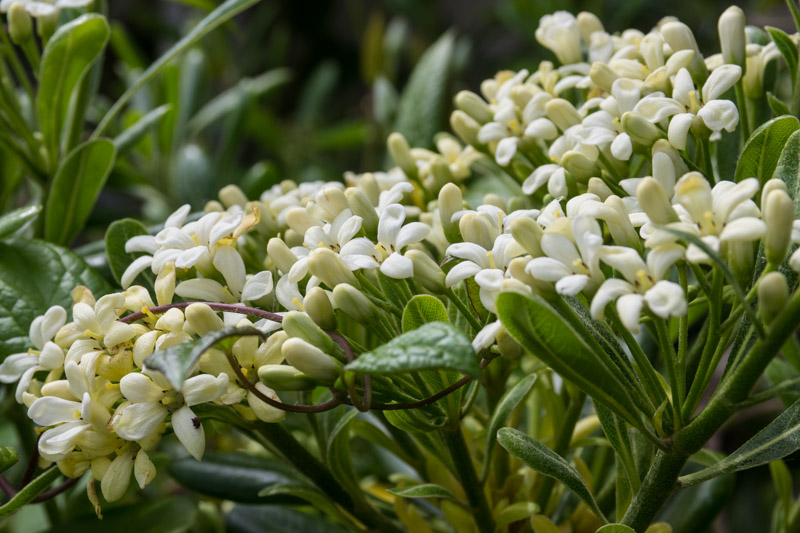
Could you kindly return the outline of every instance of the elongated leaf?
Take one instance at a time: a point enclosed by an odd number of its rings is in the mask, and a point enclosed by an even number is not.
[[[287,483],[283,484],[274,484],[262,490],[259,494],[262,498],[268,498],[270,501],[274,499],[298,499],[307,502],[315,507],[326,516],[337,519],[339,522],[352,526],[352,522],[341,512],[340,508],[336,505],[321,491],[317,488],[306,483]]]
[[[735,182],[751,177],[757,177],[762,184],[772,176],[777,164],[780,153],[791,134],[800,129],[800,122],[793,116],[781,116],[766,122],[755,131],[747,141],[738,161],[735,173]]]
[[[436,297],[429,295],[416,295],[409,300],[403,311],[402,318],[402,329],[404,333],[413,330],[426,323],[433,322],[449,322],[447,311],[443,303]]]
[[[638,474],[635,469],[635,464],[629,435],[627,426],[623,420],[617,416],[603,405],[598,403],[594,406],[601,424],[602,429],[615,451],[620,457],[620,461],[625,469],[627,475],[629,479],[635,476],[638,478]]]
[[[566,379],[574,383],[597,401],[604,403],[633,425],[637,426],[636,408],[628,392],[624,379],[610,360],[603,361],[604,354],[593,351],[563,317],[541,298],[537,296],[527,296],[513,292],[500,293],[497,302],[498,317],[512,337]]]
[[[197,499],[187,496],[179,497],[162,497],[152,500],[110,508],[103,508],[103,519],[99,520],[94,516],[77,519],[59,524],[50,529],[49,533],[72,533],[76,532],[87,533],[176,533],[190,531],[198,516]]]
[[[503,426],[513,410],[527,395],[533,387],[538,376],[537,374],[531,374],[520,380],[500,398],[486,428],[486,432],[484,461],[481,479],[486,479],[491,465],[492,454],[497,440],[496,436],[499,429]]]
[[[531,468],[562,483],[584,502],[595,515],[605,524],[607,521],[586,484],[576,469],[560,456],[540,442],[513,428],[502,428],[498,433],[497,440],[508,452],[522,461]]]
[[[328,437],[327,452],[328,463],[331,471],[340,483],[350,491],[360,491],[359,485],[350,454],[350,440],[349,425],[354,418],[358,415],[358,411],[354,408],[350,408],[338,421],[332,430]]]
[[[775,116],[780,116],[790,114],[791,112],[788,106],[771,92],[767,92],[768,101],[770,108]]]
[[[596,533],[635,533],[635,530],[623,524],[608,524],[603,526],[596,531]]]
[[[352,370],[368,374],[392,374],[424,370],[443,369],[456,370],[475,377],[480,377],[480,368],[469,339],[459,330],[449,324],[441,322],[432,322],[406,333],[371,351],[363,354],[344,368],[348,370]]]
[[[11,235],[19,229],[38,216],[42,209],[42,205],[33,205],[22,207],[0,216],[0,239]]]
[[[71,289],[79,285],[87,286],[97,298],[112,290],[107,282],[80,257],[68,250],[43,241],[18,239],[0,242],[0,357],[13,353],[23,352],[32,346],[28,333],[31,322],[38,316],[43,315],[51,305],[60,305],[69,310],[72,305]]]
[[[59,168],[52,183],[45,210],[45,238],[58,244],[67,245],[71,243],[80,231],[88,218],[99,194],[113,166],[116,153],[114,143],[106,139],[100,139],[82,144],[70,153]]]
[[[60,27],[51,38],[45,47],[41,62],[39,77],[39,90],[36,103],[39,122],[52,162],[57,161],[61,131],[67,119],[70,103],[81,81],[105,47],[110,35],[110,29],[104,17],[97,14],[86,14]]]
[[[138,221],[131,219],[121,219],[113,222],[106,231],[105,240],[106,254],[109,267],[115,280],[120,283],[122,275],[127,267],[137,258],[145,254],[141,252],[135,252],[129,253],[125,251],[125,243],[133,236],[148,235],[147,229]],[[134,280],[134,284],[142,284],[151,290],[154,286],[155,276],[150,269],[146,269]]]
[[[506,507],[497,515],[496,524],[496,528],[501,531],[505,527],[511,524],[528,518],[540,512],[540,506],[533,502],[517,502]]]
[[[247,336],[258,336],[264,338],[264,334],[258,329],[251,327],[238,328],[234,327],[225,327],[225,328],[212,332],[200,338],[184,342],[155,352],[145,359],[147,366],[162,373],[175,390],[180,391],[185,378],[190,369],[194,366],[204,352],[224,339]]]
[[[160,121],[172,108],[171,104],[165,104],[150,111],[131,126],[118,135],[114,140],[118,155],[123,153],[132,147],[148,133],[153,128],[157,125]]]
[[[255,4],[260,0],[227,0],[198,23],[195,27],[145,70],[113,105],[100,122],[91,137],[96,139],[104,132],[113,120],[137,92],[159,73],[170,61],[191,47],[206,35],[242,11]]]
[[[800,449],[800,401],[797,401],[757,434],[734,452],[714,466],[706,468],[698,472],[679,478],[680,483],[685,486],[694,485],[722,475],[759,466],[782,458]]]
[[[451,64],[455,38],[449,33],[444,33],[421,57],[401,95],[397,110],[397,120],[393,129],[403,134],[411,146],[432,147],[434,135],[441,129],[447,110],[448,102],[448,87],[451,76]]]
[[[790,72],[792,81],[796,79],[798,66],[798,51],[797,46],[793,41],[790,36],[778,28],[768,26],[764,27],[771,37],[777,48],[785,60]]]
[[[387,489],[387,492],[405,498],[413,499],[422,498],[438,498],[445,499],[464,505],[461,501],[447,489],[439,485],[429,483],[396,489]]]
[[[772,177],[781,180],[785,183],[792,198],[795,204],[795,217],[800,216],[800,130],[793,133],[788,139],[781,153],[774,173]]]
[[[288,508],[284,506],[270,505],[249,506],[245,505],[238,505],[225,515],[225,532],[230,533],[262,533],[266,532],[275,533],[347,533],[350,529],[346,529],[334,523],[324,515]]]

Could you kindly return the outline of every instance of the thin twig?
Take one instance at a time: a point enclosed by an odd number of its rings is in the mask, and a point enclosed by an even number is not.
[[[44,502],[51,499],[64,492],[76,484],[80,480],[80,476],[75,478],[70,478],[61,484],[42,493],[33,499],[31,503],[39,503]]]
[[[5,494],[9,500],[15,496],[17,492],[4,476],[0,474],[0,488]]]

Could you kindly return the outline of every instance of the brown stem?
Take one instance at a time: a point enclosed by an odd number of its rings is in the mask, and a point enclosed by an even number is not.
[[[61,484],[42,493],[33,499],[31,503],[39,503],[47,501],[64,492],[73,486],[79,481],[80,477],[70,478]]]

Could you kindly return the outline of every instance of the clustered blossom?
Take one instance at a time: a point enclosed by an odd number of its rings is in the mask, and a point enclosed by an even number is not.
[[[669,18],[647,33],[632,30],[610,35],[594,15],[559,12],[542,19],[535,38],[556,55],[562,66],[544,60],[535,70],[502,71],[481,84],[480,93],[459,92],[450,122],[459,139],[442,133],[434,150],[409,147],[403,135],[393,134],[387,143],[397,166],[386,172],[346,173],[344,182],[279,183],[252,201],[233,185],[193,218],[188,205],[176,210],[156,235],[131,237],[125,251],[143,254],[121,275],[124,292],[95,300],[87,294],[72,309],[73,323],[56,307],[31,325],[31,351],[9,357],[0,368],[0,382],[18,382],[17,397],[44,431],[39,450],[71,476],[90,468],[109,500],[119,496],[119,484],[133,472],[142,487],[155,474],[146,453],[169,428],[195,457],[203,455],[203,433],[191,407],[206,402],[235,406],[268,423],[280,420],[280,414],[239,385],[223,353],[210,349],[179,392],[143,362],[148,354],[242,319],[241,315],[218,316],[209,308],[170,312],[135,324],[120,323],[119,316],[154,305],[144,289],[131,284],[148,268],[156,275],[153,298],[161,305],[175,298],[257,306],[286,315],[282,325],[266,321],[255,325],[271,333],[266,342],[242,338],[234,349],[242,371],[264,394],[334,384],[344,364],[341,349],[325,332],[344,319],[362,323],[362,339],[385,341],[398,327],[404,303],[415,293],[430,292],[462,313],[474,311],[471,332],[476,353],[492,350],[508,356],[510,343],[495,315],[497,295],[506,290],[583,301],[592,316],[639,334],[643,322],[687,315],[691,291],[678,282],[678,271],[691,274],[713,268],[709,253],[674,232],[694,235],[744,277],[750,276],[759,238],[767,242],[767,257],[773,267],[787,259],[790,242],[800,242],[800,225],[792,211],[765,209],[767,201],[781,207],[788,197],[785,183],[748,177],[736,183],[709,167],[697,172],[701,154],[739,123],[739,110],[728,97],[740,80],[749,94],[759,91],[765,65],[776,57],[771,45],[747,44],[746,65],[727,63],[721,55],[703,58],[688,27]],[[510,179],[497,191],[476,199],[469,187],[483,178],[476,170],[478,162]],[[800,252],[794,252],[788,265],[800,271]]]

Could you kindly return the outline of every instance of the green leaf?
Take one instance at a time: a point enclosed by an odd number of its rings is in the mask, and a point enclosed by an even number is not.
[[[62,245],[69,245],[79,233],[89,216],[97,198],[114,164],[116,150],[113,142],[106,139],[98,139],[80,145],[68,155],[59,168],[53,180],[45,209],[45,239]]]
[[[429,295],[416,295],[409,300],[403,311],[402,318],[402,330],[404,333],[418,328],[422,325],[431,322],[449,322],[447,311],[443,303],[436,297]]]
[[[463,502],[445,488],[439,485],[430,483],[425,483],[408,487],[387,489],[387,492],[404,498],[415,499],[438,498],[449,500],[463,505]]]
[[[186,376],[197,362],[202,354],[224,339],[247,336],[258,336],[264,338],[264,333],[253,327],[238,328],[234,327],[227,327],[212,332],[200,338],[187,341],[155,352],[145,359],[148,368],[160,371],[175,390],[180,391]]]
[[[605,524],[606,520],[589,489],[576,469],[564,459],[542,443],[513,428],[502,428],[498,433],[497,440],[509,453],[522,461],[531,468],[562,483],[584,502],[595,515]]]
[[[283,498],[284,500],[288,498],[297,499],[310,503],[325,515],[335,519],[344,524],[352,525],[351,521],[341,512],[340,508],[336,505],[321,491],[315,487],[305,483],[286,483],[284,484],[276,484],[262,490],[259,494],[262,498],[269,498],[270,500]]]
[[[621,524],[608,524],[597,529],[596,533],[635,533],[635,530],[634,530],[628,526]]]
[[[619,459],[625,470],[628,479],[634,478],[638,479],[639,475],[636,470],[634,458],[627,426],[623,420],[612,412],[602,404],[596,403],[595,409],[601,424],[603,431],[620,459]]]
[[[790,72],[792,81],[796,79],[798,66],[798,50],[796,45],[789,35],[779,29],[774,27],[766,26],[765,28],[771,37],[777,48],[785,60]]]
[[[635,405],[629,394],[624,378],[606,355],[593,351],[564,318],[539,296],[526,296],[512,291],[499,294],[497,301],[498,317],[511,336],[565,379],[571,381],[597,401],[604,403],[615,412],[636,427],[640,426]]]
[[[393,129],[403,134],[411,146],[422,147],[431,147],[435,133],[441,130],[448,110],[449,98],[448,88],[450,81],[454,39],[451,33],[445,33],[423,54],[413,71],[401,95],[397,109],[397,119]]]
[[[429,408],[424,409],[397,410],[389,410],[384,412],[387,421],[395,427],[403,431],[415,434],[422,434],[430,432],[443,427],[447,419],[444,415],[436,416],[429,414]]]
[[[373,115],[378,124],[385,129],[389,129],[396,115],[398,103],[398,98],[397,91],[389,80],[382,76],[378,76],[372,86],[373,110]]]
[[[62,474],[57,467],[53,466],[34,479],[23,488],[12,498],[0,507],[0,517],[6,516],[12,514],[17,511],[47,489],[50,484]]]
[[[658,516],[656,521],[669,523],[675,533],[706,533],[714,520],[730,500],[736,485],[736,476],[729,475],[717,478],[695,486],[680,490],[669,499]]]
[[[526,519],[540,512],[540,506],[533,502],[517,502],[505,507],[496,517],[496,531],[502,531],[504,527],[516,522]]]
[[[260,0],[227,0],[199,22],[195,27],[147,68],[130,86],[120,98],[116,101],[103,118],[91,136],[92,139],[99,137],[107,128],[113,120],[137,92],[159,73],[173,59],[191,47],[206,35],[235,16],[242,11],[255,4]]]
[[[113,141],[116,147],[118,156],[131,148],[154,128],[161,120],[172,108],[171,104],[164,104],[150,111],[117,136]]]
[[[78,531],[82,533],[106,533],[110,531],[117,533],[181,533],[191,530],[198,514],[197,501],[193,498],[186,496],[180,497],[163,497],[150,501],[145,501],[129,505],[104,509],[102,521],[92,516],[60,524],[50,529],[50,533],[73,533]]]
[[[781,116],[766,122],[755,131],[747,141],[737,163],[735,174],[735,182],[751,177],[757,177],[762,185],[772,176],[778,162],[779,155],[791,134],[800,129],[800,122],[793,116]]]
[[[109,267],[115,280],[119,283],[126,268],[137,258],[145,254],[141,252],[135,252],[129,253],[125,251],[125,244],[133,236],[148,235],[147,229],[137,221],[129,218],[115,221],[108,227],[105,237],[106,253]],[[146,269],[134,279],[134,284],[140,284],[152,289],[155,281],[155,276],[150,269]]]
[[[769,463],[770,471],[774,487],[784,511],[784,516],[788,516],[793,502],[793,483],[791,474],[785,462],[781,460],[777,460]]]
[[[79,285],[87,286],[97,298],[112,290],[106,281],[89,266],[83,259],[67,249],[35,239],[17,239],[0,242],[0,356],[26,351],[31,345],[28,333],[31,322],[38,316],[43,315],[52,305],[60,305],[69,310],[72,306],[72,289]]]
[[[358,411],[354,408],[350,408],[341,416],[328,436],[327,451],[327,456],[328,464],[333,474],[342,485],[352,494],[360,492],[360,488],[350,454],[350,440],[349,425],[352,420],[358,415]]]
[[[387,343],[361,355],[354,361],[348,364],[344,369],[369,374],[395,374],[423,370],[446,369],[459,371],[474,377],[480,377],[480,367],[469,340],[464,333],[447,323],[439,322],[430,322],[397,337]]]
[[[738,449],[714,466],[706,468],[698,472],[684,476],[679,479],[682,486],[690,486],[726,474],[759,466],[782,458],[800,449],[800,400],[793,404],[757,434]]]
[[[481,478],[483,481],[487,478],[491,464],[492,454],[497,441],[497,431],[503,426],[513,410],[527,395],[530,391],[538,378],[538,374],[530,374],[517,382],[514,386],[505,392],[498,402],[496,407],[486,427],[486,435],[484,449],[484,460]]]
[[[29,205],[31,206],[22,207],[9,212],[4,215],[0,216],[0,239],[11,235],[19,229],[38,216],[42,209],[42,205]]]
[[[39,90],[36,103],[39,122],[53,166],[58,159],[59,145],[62,130],[68,119],[71,104],[81,81],[104,49],[110,37],[110,29],[105,18],[97,14],[86,14],[60,27],[51,38],[45,47],[42,57],[39,75]]]
[[[283,506],[260,505],[256,506],[237,505],[225,515],[225,531],[231,533],[317,533],[321,532],[330,533],[347,533],[348,530],[330,521],[327,517],[314,513],[292,509]]]
[[[168,469],[171,476],[185,488],[204,496],[241,503],[254,503],[297,504],[299,499],[291,497],[275,497],[267,498],[259,493],[274,485],[300,482],[301,478],[281,461],[239,453],[210,452],[205,453],[202,463],[190,458],[178,459],[170,462]]]
[[[791,112],[788,106],[771,92],[767,92],[767,97],[770,108],[775,116],[779,116],[791,114]]]
[[[795,204],[795,217],[800,216],[800,131],[795,131],[788,139],[781,153],[774,173],[772,178],[779,179],[785,183],[789,193]]]
[[[18,462],[19,458],[17,450],[12,447],[4,446],[0,448],[0,473],[4,472],[10,468]]]

